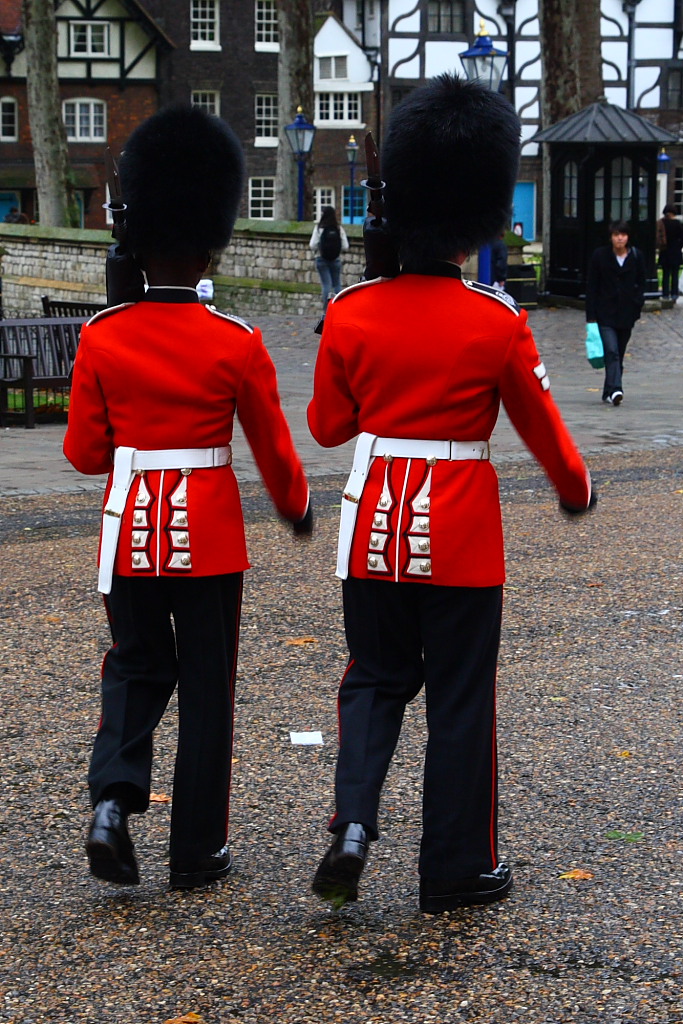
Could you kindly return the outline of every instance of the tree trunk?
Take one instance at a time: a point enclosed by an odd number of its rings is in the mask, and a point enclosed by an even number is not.
[[[600,0],[540,0],[539,11],[542,63],[541,109],[542,127],[548,127],[599,100],[603,93],[600,35]]]
[[[46,226],[78,226],[78,217],[70,175],[67,139],[62,116],[57,69],[57,33],[53,0],[22,0],[24,33],[27,62],[27,95],[37,188],[40,223]]]
[[[299,164],[293,155],[283,127],[294,121],[297,109],[301,107],[306,120],[312,123],[314,118],[313,60],[314,33],[312,0],[278,0],[279,53],[278,73],[279,139],[275,191],[275,218],[279,220],[297,220]],[[312,220],[312,154],[304,160],[304,202],[303,219]]]

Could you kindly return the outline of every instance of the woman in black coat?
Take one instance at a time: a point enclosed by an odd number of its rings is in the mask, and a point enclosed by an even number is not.
[[[615,221],[610,226],[611,244],[598,248],[593,252],[588,269],[586,303],[586,322],[597,322],[603,343],[605,363],[605,377],[602,400],[616,406],[623,401],[622,375],[624,355],[634,323],[640,316],[644,301],[646,279],[644,261],[640,252],[630,244],[630,227],[625,221]]]

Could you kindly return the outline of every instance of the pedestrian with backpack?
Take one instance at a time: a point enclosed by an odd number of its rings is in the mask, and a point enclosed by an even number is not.
[[[309,245],[315,256],[316,266],[321,280],[323,315],[325,314],[327,303],[331,296],[341,291],[341,252],[349,250],[349,243],[343,228],[339,225],[334,207],[326,206],[322,210],[322,215],[312,234]]]

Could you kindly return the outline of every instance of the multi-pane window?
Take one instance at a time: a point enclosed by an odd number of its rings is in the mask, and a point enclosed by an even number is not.
[[[15,99],[11,97],[0,98],[0,139],[4,141],[16,141],[18,137],[18,122],[17,103]]]
[[[321,122],[360,122],[361,110],[361,102],[360,93],[317,93],[316,98],[316,119]]]
[[[626,157],[618,157],[611,161],[611,199],[610,220],[629,220],[632,213],[632,161]]]
[[[199,107],[208,113],[217,116],[220,114],[220,97],[218,91],[212,90],[193,90],[191,94],[191,102],[193,106]]]
[[[676,167],[674,175],[674,204],[676,208],[676,214],[680,216],[683,211],[683,167]]]
[[[276,94],[256,94],[255,99],[255,138],[261,140],[278,140],[278,106]]]
[[[566,218],[575,219],[578,215],[578,168],[576,162],[572,161],[568,161],[565,165],[564,169],[563,184],[563,214]]]
[[[191,48],[219,48],[219,13],[217,0],[191,0]]]
[[[69,26],[70,32],[70,56],[101,57],[106,57],[110,55],[110,24],[106,22],[71,22]]]
[[[348,60],[347,56],[328,56],[319,58],[319,76],[321,80],[340,79],[348,79]]]
[[[321,216],[323,207],[328,206],[335,208],[335,192],[334,188],[325,186],[315,187],[314,194],[314,218],[317,224]]]
[[[275,178],[271,177],[249,178],[249,217],[253,219],[274,219]]]
[[[461,35],[465,33],[465,7],[464,0],[429,0],[428,7],[428,32],[435,34],[457,34]]]
[[[279,45],[278,22],[276,0],[255,0],[255,41],[258,48],[274,48]]]
[[[679,68],[670,68],[667,75],[666,82],[666,109],[673,110],[678,110],[683,109],[683,69]]]
[[[70,141],[91,142],[100,142],[106,139],[106,107],[104,102],[90,99],[77,99],[63,102],[63,116],[66,129],[67,137]]]

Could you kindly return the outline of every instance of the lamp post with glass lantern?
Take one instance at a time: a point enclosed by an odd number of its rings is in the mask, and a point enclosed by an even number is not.
[[[315,126],[307,122],[300,105],[294,121],[284,129],[293,154],[298,164],[298,189],[297,220],[302,222],[304,205],[304,165],[307,157],[311,151],[316,131]]]
[[[459,55],[468,80],[477,81],[494,92],[500,91],[503,73],[508,59],[508,52],[494,48],[491,38],[487,33],[483,18],[480,23],[480,31],[473,46]],[[489,244],[480,247],[478,254],[478,278],[482,283],[491,284],[491,252]]]
[[[358,151],[358,144],[352,134],[345,147],[349,168],[350,181],[349,190],[349,223],[354,224],[354,177],[355,167]]]

